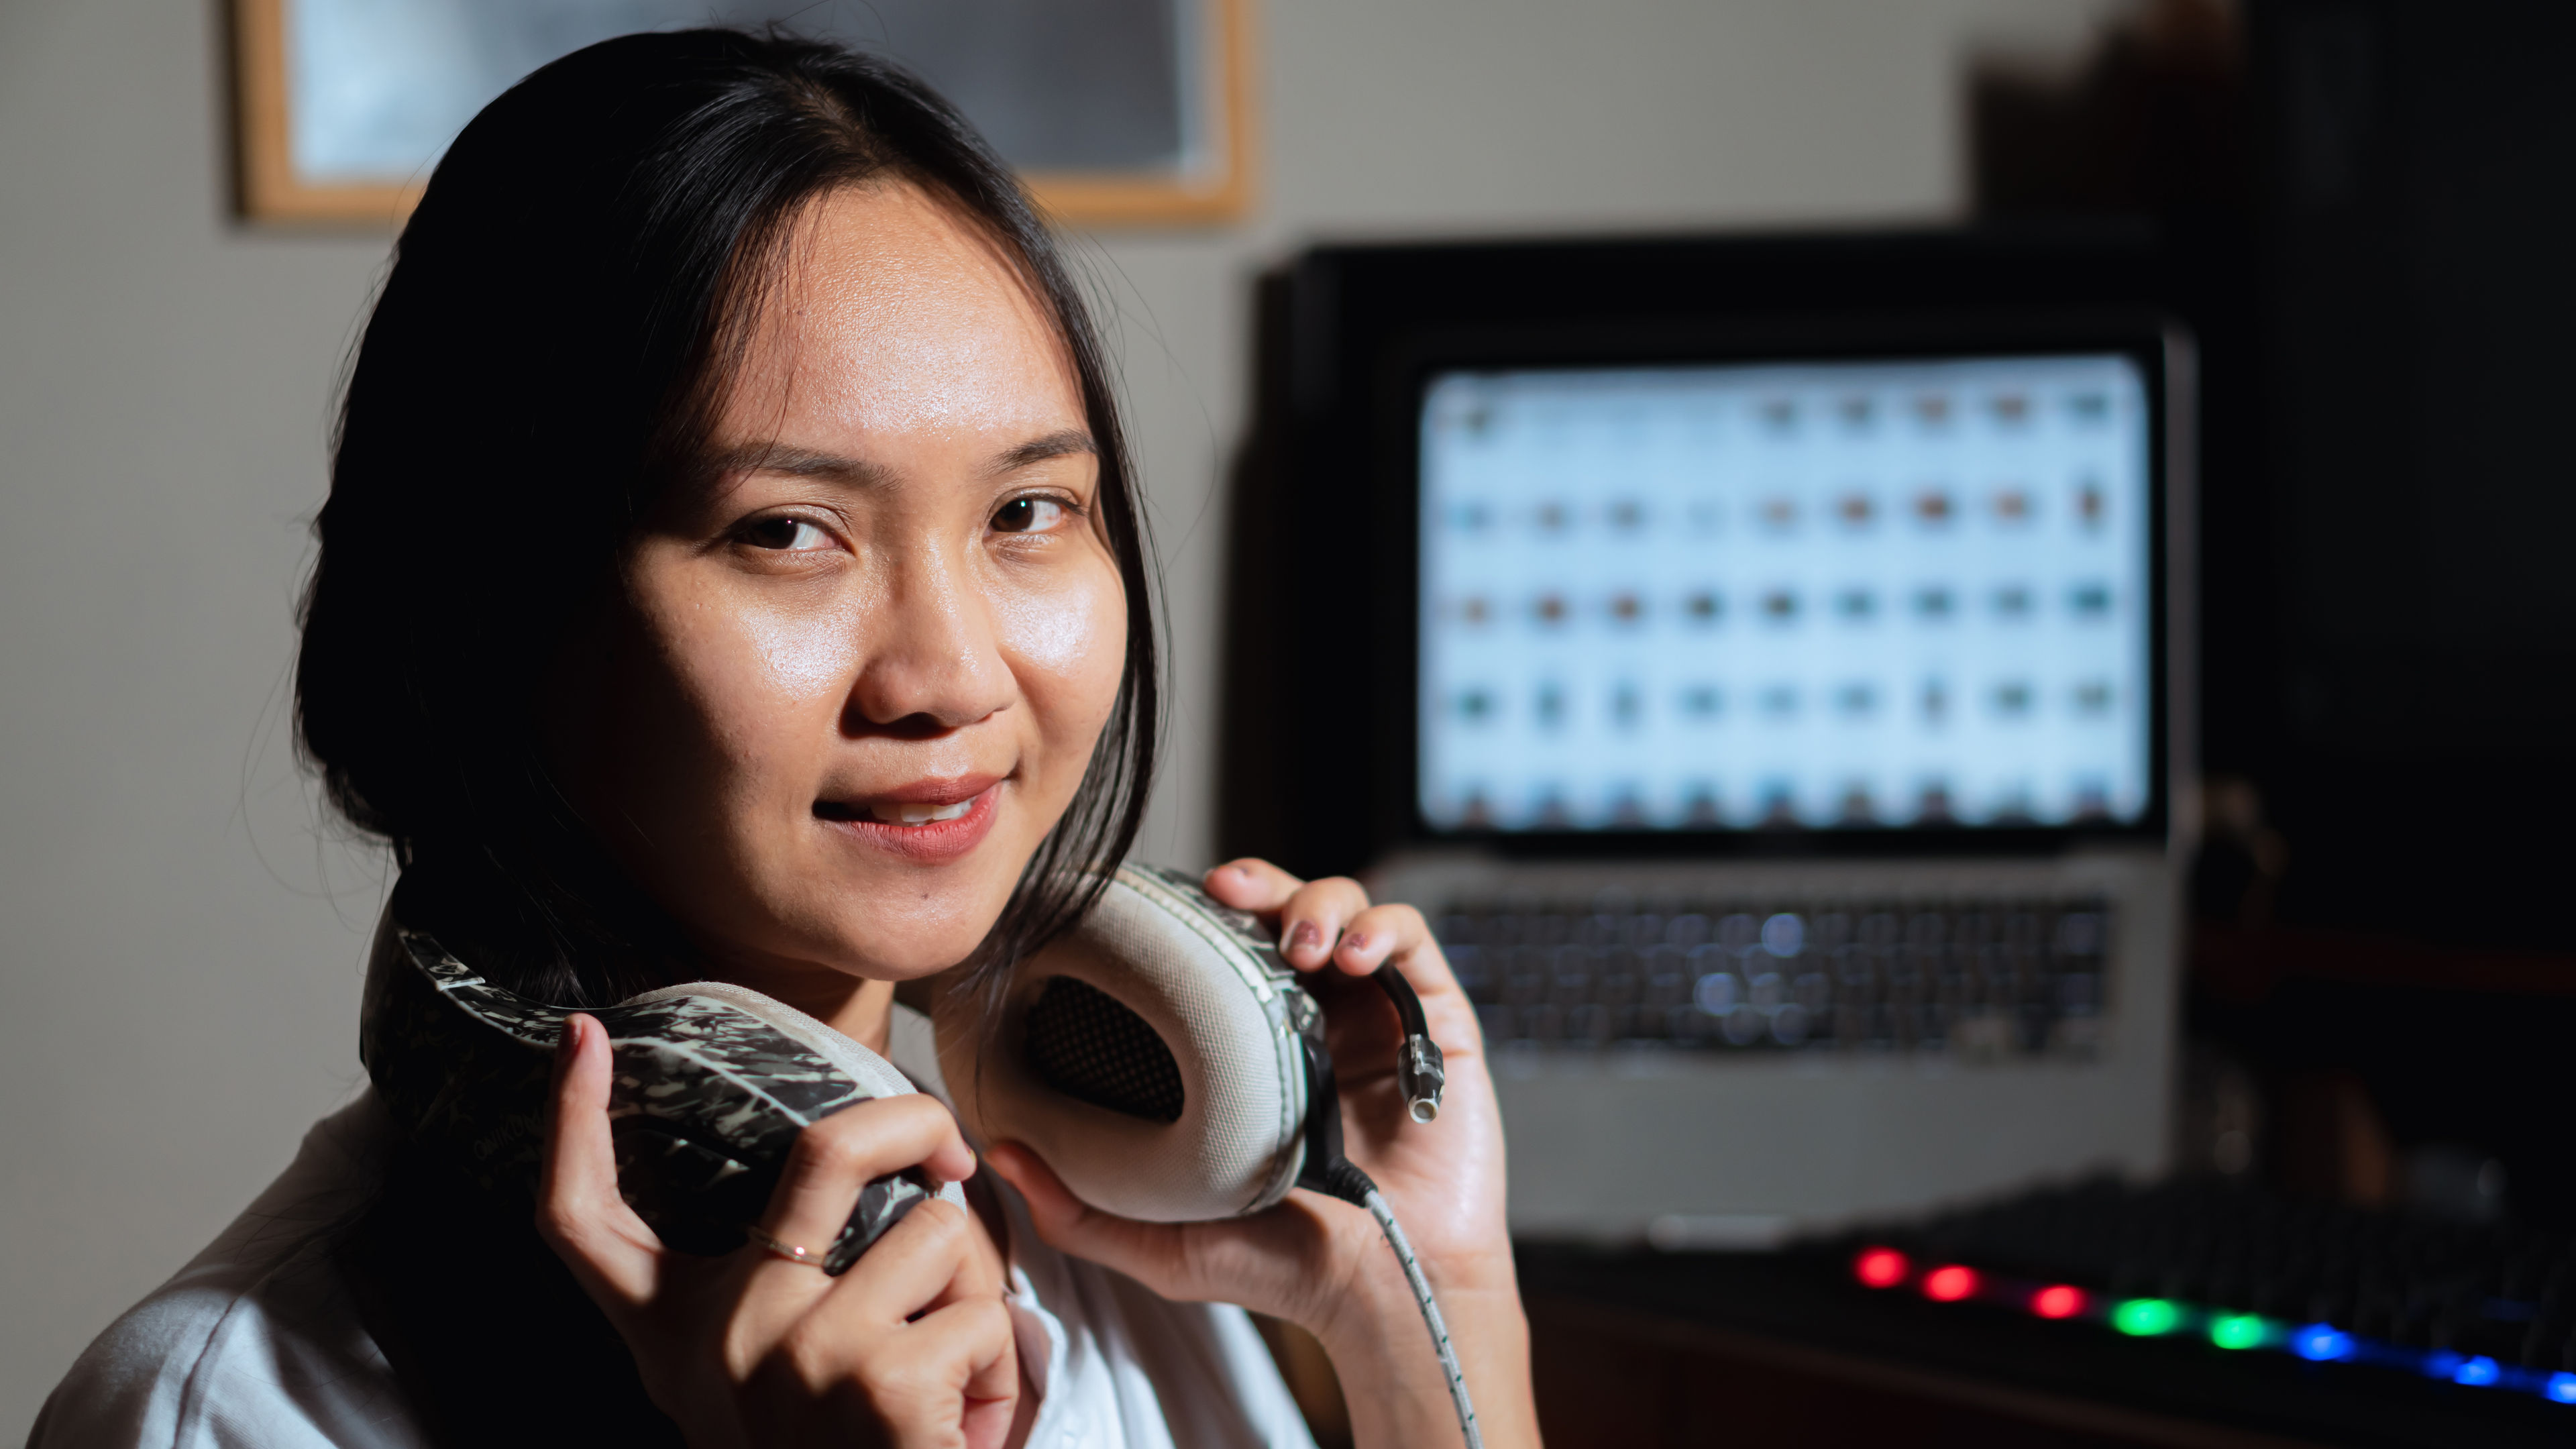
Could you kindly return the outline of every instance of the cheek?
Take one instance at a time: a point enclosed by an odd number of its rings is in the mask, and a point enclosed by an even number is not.
[[[777,610],[745,613],[738,619],[743,654],[757,678],[751,682],[770,698],[783,703],[822,703],[836,708],[855,672],[860,606],[845,599],[825,608],[808,611]]]
[[[737,776],[761,776],[833,737],[830,721],[836,718],[854,667],[860,602],[843,598],[802,608],[725,598],[703,598],[685,601],[661,620],[670,666],[690,709]]]
[[[1105,560],[1046,586],[1010,592],[996,602],[995,617],[1001,645],[1049,738],[1044,742],[1049,756],[1088,759],[1093,740],[1115,701],[1125,664],[1126,604],[1117,576]]]

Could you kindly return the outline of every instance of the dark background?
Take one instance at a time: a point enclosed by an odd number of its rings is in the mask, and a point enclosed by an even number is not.
[[[2251,1172],[2287,1189],[2457,1213],[2495,1210],[2427,1185],[2443,1161],[2498,1164],[2514,1217],[2576,1227],[2576,1153],[2559,1108],[2575,1085],[2576,919],[2564,881],[2576,792],[2565,745],[2576,729],[2576,472],[2576,198],[2576,7],[2543,0],[2143,0],[2080,69],[2050,73],[1984,66],[1966,87],[1977,214],[1954,233],[1312,252],[1264,285],[1253,429],[1237,472],[1221,844],[1315,873],[1357,870],[1402,829],[1350,786],[1385,773],[1384,748],[1317,702],[1407,697],[1407,678],[1352,678],[1340,641],[1369,637],[1374,556],[1321,503],[1374,486],[1363,461],[1384,450],[1334,416],[1329,395],[1374,346],[1317,318],[1487,316],[1505,289],[1529,315],[1810,313],[1827,294],[1858,308],[2150,302],[2188,320],[2200,343],[2198,725],[2205,838],[2193,863],[2185,1168]],[[2250,1160],[2221,1161],[2214,1134],[2231,1122],[2256,1145]]]
[[[1408,699],[1411,683],[1393,663],[1354,678],[1349,643],[1385,633],[1368,604],[1388,561],[1344,524],[1386,481],[1369,473],[1387,442],[1352,432],[1333,398],[1378,343],[1368,322],[1491,316],[1502,294],[1526,317],[1814,315],[1829,297],[1857,310],[2148,304],[2187,321],[2199,344],[2197,723],[2202,838],[2192,861],[2177,1170],[2421,1215],[2576,1232],[2576,921],[2564,824],[2576,816],[2576,570],[2562,561],[2576,527],[2576,5],[2547,0],[2141,0],[2075,70],[1979,65],[1966,86],[1975,215],[1952,232],[1312,252],[1262,287],[1252,429],[1236,473],[1219,844],[1317,873],[1363,869],[1408,823],[1380,731],[1348,724],[1349,698]],[[2288,1360],[2221,1364],[2183,1344],[2166,1356],[1917,1304],[1851,1313],[1887,1332],[1876,1356],[1818,1353],[1784,1324],[1733,1332],[1700,1322],[1814,1302],[1810,1284],[1727,1278],[1796,1271],[1754,1259],[1630,1259],[1642,1284],[1699,1272],[1650,1320],[1610,1285],[1620,1266],[1531,1248],[1524,1261],[1550,1443],[2192,1444],[2557,1442],[2553,1409],[2435,1384],[2331,1382]],[[1993,1386],[2003,1363],[2053,1391],[2021,1398]],[[2259,1436],[2219,1429],[2269,1405]],[[2178,1418],[2121,1411],[2117,1388]],[[2097,1372],[2048,1354],[2098,1352]]]
[[[1979,213],[1997,221],[2112,215],[2151,217],[2223,297],[2202,494],[2202,761],[2212,786],[2193,896],[2199,922],[2187,1003],[2196,1111],[2231,1097],[2262,1145],[2255,1168],[2286,1189],[2460,1212],[2428,1182],[2442,1157],[2499,1164],[2512,1217],[2576,1226],[2576,1158],[2560,1105],[2576,1085],[2576,917],[2567,883],[2576,707],[2576,459],[2565,436],[2576,386],[2576,193],[2576,7],[2526,0],[2254,0],[2233,23],[2212,5],[2153,3],[2073,81],[1985,74],[1972,89]]]

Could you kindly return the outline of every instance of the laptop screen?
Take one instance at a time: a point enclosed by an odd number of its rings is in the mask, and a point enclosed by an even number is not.
[[[2138,361],[2108,353],[1813,363],[1439,371],[1428,381],[1420,418],[1417,808],[1436,832],[2063,827],[2135,825],[2152,806],[2154,737],[2152,404]]]

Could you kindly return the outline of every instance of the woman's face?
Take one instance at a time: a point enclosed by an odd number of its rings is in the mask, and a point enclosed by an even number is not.
[[[720,409],[713,477],[664,500],[625,559],[623,590],[600,631],[575,649],[549,721],[552,760],[583,816],[729,976],[795,1002],[828,1001],[861,979],[917,978],[961,961],[992,926],[1028,860],[1078,787],[1122,680],[1126,605],[1115,560],[1096,519],[1098,466],[1069,352],[997,247],[918,188],[892,184],[838,192],[810,208]]]

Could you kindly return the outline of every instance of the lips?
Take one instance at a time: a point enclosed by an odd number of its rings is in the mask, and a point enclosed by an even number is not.
[[[920,864],[942,864],[968,855],[988,833],[997,816],[1001,776],[979,775],[917,782],[885,792],[836,800],[817,800],[813,814],[830,829],[860,845]]]

